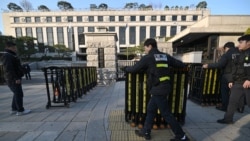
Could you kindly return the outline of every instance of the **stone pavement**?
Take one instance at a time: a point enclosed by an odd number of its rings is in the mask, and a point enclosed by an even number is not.
[[[137,141],[144,140],[144,138],[135,136],[134,131],[136,128],[131,126],[125,122],[124,109],[125,102],[124,93],[124,81],[114,83],[108,86],[96,86],[80,99],[79,99],[74,103],[70,103],[70,107],[52,107],[46,110],[47,100],[47,93],[43,73],[39,71],[33,71],[31,74],[33,80],[23,80],[24,100],[24,105],[26,109],[32,109],[32,113],[27,115],[20,116],[10,115],[9,113],[11,102],[12,94],[6,85],[0,85],[0,141]],[[223,117],[223,112],[217,110],[212,106],[203,107],[189,100],[188,99],[186,113],[187,113],[185,125],[182,127],[192,140],[199,141],[245,141],[250,139],[250,121],[249,108],[245,108],[245,112],[243,114],[237,113],[235,115],[236,122],[231,125],[223,125],[216,123],[216,120]],[[152,130],[152,141],[164,141],[168,140],[174,136],[170,129],[162,129],[158,130]]]

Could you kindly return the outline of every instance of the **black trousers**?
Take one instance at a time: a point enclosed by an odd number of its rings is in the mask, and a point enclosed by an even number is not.
[[[185,134],[180,125],[176,120],[175,118],[169,110],[168,101],[166,96],[161,96],[153,95],[149,101],[148,105],[147,106],[147,114],[146,119],[144,125],[144,132],[146,132],[150,133],[153,124],[154,118],[157,112],[158,108],[159,108],[161,114],[164,118],[166,122],[170,125],[172,130],[176,136],[176,137],[181,138],[185,135]]]
[[[12,110],[15,111],[22,112],[24,111],[23,102],[23,93],[22,86],[21,84],[9,83],[8,82],[8,86],[13,93],[12,104]]]
[[[228,109],[227,108],[229,102],[229,98],[230,88],[228,86],[228,82],[226,78],[222,76],[221,81],[220,80],[221,84],[220,82],[221,86],[220,88],[221,94],[222,108],[224,109]]]
[[[227,111],[224,116],[224,119],[228,121],[233,121],[233,118],[234,114],[238,107],[241,107],[242,103],[243,101],[244,103],[244,97],[246,98],[246,102],[249,107],[250,105],[250,88],[246,89],[247,88],[243,88],[243,84],[237,84],[237,83],[233,85],[231,89],[231,93],[230,95],[229,102],[228,106]]]

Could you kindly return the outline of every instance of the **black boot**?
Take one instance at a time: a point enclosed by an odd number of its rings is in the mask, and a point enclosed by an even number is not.
[[[244,106],[240,108],[237,108],[237,111],[240,113],[244,113]]]
[[[151,137],[150,133],[146,133],[142,130],[135,130],[135,134],[138,136],[143,137],[147,140],[150,140],[151,138]]]
[[[172,139],[169,140],[171,141],[189,141],[189,139],[186,135],[184,139],[176,137]]]

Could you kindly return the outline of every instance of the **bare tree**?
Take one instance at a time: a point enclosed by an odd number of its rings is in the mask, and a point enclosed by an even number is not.
[[[33,9],[31,2],[27,0],[21,0],[20,3],[20,4],[24,9],[25,11],[29,11]]]

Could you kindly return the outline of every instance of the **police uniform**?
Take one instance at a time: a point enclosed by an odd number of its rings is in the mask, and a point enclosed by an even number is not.
[[[147,85],[150,95],[151,93],[151,97],[147,106],[147,116],[145,120],[143,131],[145,133],[146,133],[150,134],[153,123],[153,120],[155,116],[158,107],[160,111],[162,116],[165,120],[170,125],[172,130],[176,136],[178,138],[182,138],[185,134],[181,127],[169,110],[167,97],[171,90],[170,77],[169,67],[177,67],[182,68],[186,66],[185,64],[169,55],[161,52],[155,47],[150,50],[148,54],[142,57],[141,60],[131,67],[126,67],[125,70],[126,72],[135,73],[146,71],[148,80]]]
[[[228,108],[227,107],[227,111],[224,116],[224,119],[220,120],[217,121],[220,123],[232,123],[233,121],[233,117],[234,113],[239,106],[240,102],[240,99],[243,99],[244,97],[245,96],[248,106],[250,106],[250,88],[243,88],[243,84],[246,80],[250,81],[250,48],[246,49],[248,50],[243,50],[237,53],[233,54],[232,55],[232,60],[233,64],[232,69],[232,74],[229,80],[229,82],[232,82],[233,84],[232,88],[231,86],[231,91]]]
[[[218,109],[224,111],[226,111],[228,104],[229,98],[229,94],[230,90],[228,86],[228,79],[231,74],[232,66],[232,54],[238,51],[237,47],[236,49],[233,42],[229,42],[224,45],[224,49],[226,47],[230,49],[226,52],[226,53],[222,55],[220,59],[217,63],[209,64],[208,63],[208,68],[219,68],[221,69],[221,73],[222,75],[220,81],[220,90],[221,94],[222,106],[220,107],[215,107]]]

